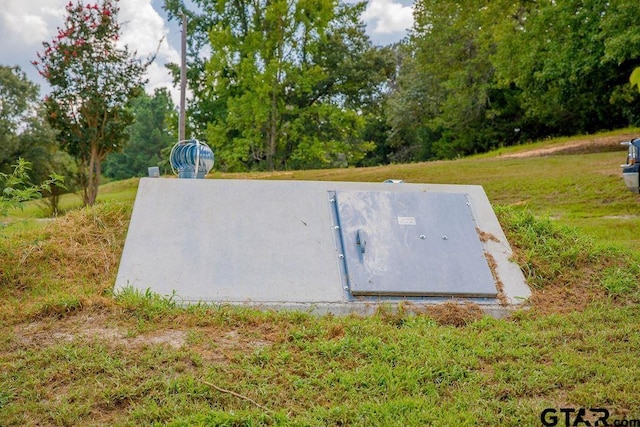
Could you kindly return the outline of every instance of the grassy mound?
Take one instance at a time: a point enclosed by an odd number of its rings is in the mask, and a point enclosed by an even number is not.
[[[49,222],[44,226],[0,237],[0,320],[11,322],[42,316],[59,315],[77,310],[87,305],[108,304],[111,298],[104,298],[110,295],[124,242],[131,208],[131,204],[107,203],[90,208],[75,210]]]
[[[530,211],[503,208],[496,211],[514,251],[515,261],[520,265],[533,292],[530,302],[535,312],[554,313],[582,310],[590,304],[607,299],[624,303],[638,302],[640,298],[640,287],[636,278],[640,276],[640,264],[637,254],[625,250],[617,246],[598,244],[591,238],[570,227],[557,224],[549,219],[536,218]]]

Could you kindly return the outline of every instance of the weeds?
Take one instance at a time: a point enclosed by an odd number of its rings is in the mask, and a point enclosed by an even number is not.
[[[132,287],[127,287],[115,295],[116,300],[126,312],[132,313],[136,317],[146,320],[152,320],[158,317],[176,309],[177,305],[175,299],[175,292],[170,296],[164,296],[154,293],[149,288],[143,292]]]
[[[640,288],[636,279],[640,270],[638,256],[622,249],[595,243],[592,239],[573,228],[555,223],[550,220],[535,217],[531,211],[523,211],[503,207],[495,210],[504,227],[515,253],[515,260],[521,267],[530,286],[538,290],[531,299],[537,311],[548,312],[582,310],[588,305],[607,296],[635,302],[640,298]]]

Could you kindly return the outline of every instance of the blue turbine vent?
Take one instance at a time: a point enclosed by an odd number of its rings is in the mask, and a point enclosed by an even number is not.
[[[211,170],[214,164],[214,156],[213,152],[208,145],[195,139],[191,139],[178,142],[174,146],[170,154],[170,163],[174,173],[180,178],[204,178],[207,173]]]

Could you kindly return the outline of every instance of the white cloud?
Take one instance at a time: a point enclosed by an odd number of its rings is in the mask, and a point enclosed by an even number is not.
[[[60,5],[50,4],[46,7],[39,6],[37,1],[31,0],[4,0],[0,12],[0,59],[3,64],[14,65],[22,62],[20,57],[28,55],[30,61],[36,57],[36,52],[46,38],[52,36],[55,29],[62,21],[62,16],[64,9],[64,2],[55,0]]]
[[[372,26],[371,31],[375,34],[390,34],[399,33],[406,34],[406,31],[412,27],[413,23],[413,7],[404,5],[400,3],[389,0],[371,0],[368,5],[366,10],[363,14],[362,18]]]
[[[157,53],[157,57],[153,64],[149,67],[147,75],[149,80],[147,87],[149,91],[164,86],[171,90],[175,103],[178,99],[178,93],[172,85],[170,76],[163,64],[170,62],[180,63],[180,53],[170,45],[168,39],[169,30],[167,24],[152,6],[151,0],[128,0],[119,2],[120,7],[119,20],[123,23],[121,43],[129,46],[130,50],[135,51],[144,58]]]
[[[63,8],[47,7],[36,7],[34,0],[5,0],[0,11],[0,36],[2,36],[2,44],[5,45],[12,43],[14,47],[21,45],[37,46],[48,33],[48,29],[56,20],[57,15],[61,15]]]
[[[164,21],[151,5],[151,0],[130,0],[120,2],[120,10],[119,19],[123,24],[121,42],[128,45],[132,49],[145,56],[154,53],[158,49],[158,54],[171,61],[179,61],[179,55],[177,51],[170,46],[167,40],[169,30],[166,26]]]
[[[46,24],[43,18],[37,15],[29,14],[19,15],[6,10],[2,12],[1,11],[4,30],[3,31],[10,39],[9,41],[14,43],[32,45],[42,40],[42,36],[46,35]],[[28,28],[33,29],[30,31],[22,31],[23,28]],[[7,42],[6,38],[3,42]]]
[[[36,58],[36,53],[42,49],[42,42],[50,40],[56,33],[56,29],[62,25],[65,14],[65,6],[69,0],[46,0],[46,6],[42,6],[43,0],[2,0],[0,11],[0,65],[19,65],[27,74],[28,78],[42,87],[44,92],[49,91],[45,81],[41,79],[30,62]],[[169,62],[179,62],[179,52],[170,45],[167,39],[169,27],[152,5],[152,0],[122,0],[117,3],[120,9],[118,20],[123,23],[121,41],[129,45],[130,51],[136,51],[142,58],[157,52],[156,61],[150,66],[148,74],[148,90],[164,86],[172,88],[170,76],[163,64]]]

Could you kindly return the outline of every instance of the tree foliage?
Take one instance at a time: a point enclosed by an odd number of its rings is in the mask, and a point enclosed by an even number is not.
[[[155,90],[153,96],[143,94],[131,102],[131,110],[135,119],[129,130],[129,140],[124,146],[122,152],[111,153],[104,162],[104,175],[114,179],[123,179],[136,176],[141,177],[147,175],[149,166],[156,166],[163,163],[163,150],[173,145],[177,139],[175,132],[170,128],[170,124],[177,119],[172,100],[167,89],[163,88]],[[168,174],[170,170],[165,167],[162,173]]]
[[[640,67],[636,68],[636,70],[635,68],[630,77],[630,83],[634,86],[636,86],[640,91]]]
[[[144,62],[118,44],[121,28],[117,20],[117,0],[103,0],[98,4],[86,4],[69,2],[66,7],[66,17],[62,27],[50,42],[43,42],[43,51],[38,54],[38,61],[33,61],[39,72],[51,85],[52,91],[45,101],[49,123],[58,131],[57,138],[63,148],[77,160],[79,167],[79,176],[85,204],[92,205],[96,200],[101,172],[101,163],[109,153],[119,150],[128,139],[128,127],[133,121],[133,115],[128,107],[131,99],[139,95],[145,82],[144,75],[152,58]]]
[[[478,135],[478,124],[486,120],[489,91],[494,71],[489,59],[491,45],[486,42],[482,22],[485,17],[481,11],[481,5],[474,1],[443,1],[425,0],[416,4],[414,13],[416,21],[412,37],[407,45],[399,81],[400,89],[389,103],[390,119],[393,130],[394,145],[398,148],[396,156],[398,160],[415,160],[427,158],[453,157],[475,149],[477,144],[486,143],[476,138],[472,140],[471,135]]]
[[[0,66],[0,171],[6,174],[13,170],[14,164],[18,158],[22,158],[32,164],[31,174],[34,179],[38,181],[44,180],[54,169],[52,158],[56,156],[57,148],[54,133],[47,122],[44,110],[38,98],[38,86],[28,80],[24,72],[18,67]]]
[[[369,107],[377,103],[389,74],[394,71],[392,58],[386,51],[372,47],[359,17],[364,4],[346,5],[333,0],[208,1],[202,0],[197,3],[210,13],[205,16],[189,11],[190,18],[196,23],[189,29],[197,32],[205,21],[208,25],[208,46],[212,55],[203,63],[194,60],[190,80],[195,97],[199,101],[196,120],[205,122],[192,126],[204,133],[222,167],[231,170],[341,166],[359,163],[376,145],[365,138],[365,129],[375,109]],[[175,17],[183,6],[175,2],[166,1],[170,11]],[[202,45],[202,35],[195,35],[192,47]]]
[[[387,117],[392,129],[390,142],[397,160],[421,160],[433,158],[449,158],[549,136],[591,132],[640,124],[640,97],[629,82],[629,77],[640,62],[640,3],[628,0],[600,0],[486,1],[418,0],[415,4],[415,24],[404,51],[398,87],[387,105]]]
[[[640,45],[636,45],[635,59],[629,61],[622,50],[615,52],[608,44],[609,38],[617,38],[618,24],[612,24],[628,12],[619,8],[621,1],[587,0],[564,0],[559,2],[549,1],[528,4],[520,10],[520,18],[506,23],[511,27],[504,34],[495,58],[501,84],[512,84],[522,90],[521,100],[524,109],[537,123],[545,134],[591,133],[602,129],[620,127],[639,119],[637,114],[629,115],[627,109],[630,100],[636,107],[640,105],[637,96],[631,96],[628,80],[631,71],[640,58]],[[640,9],[636,7],[636,23],[639,16]]]

